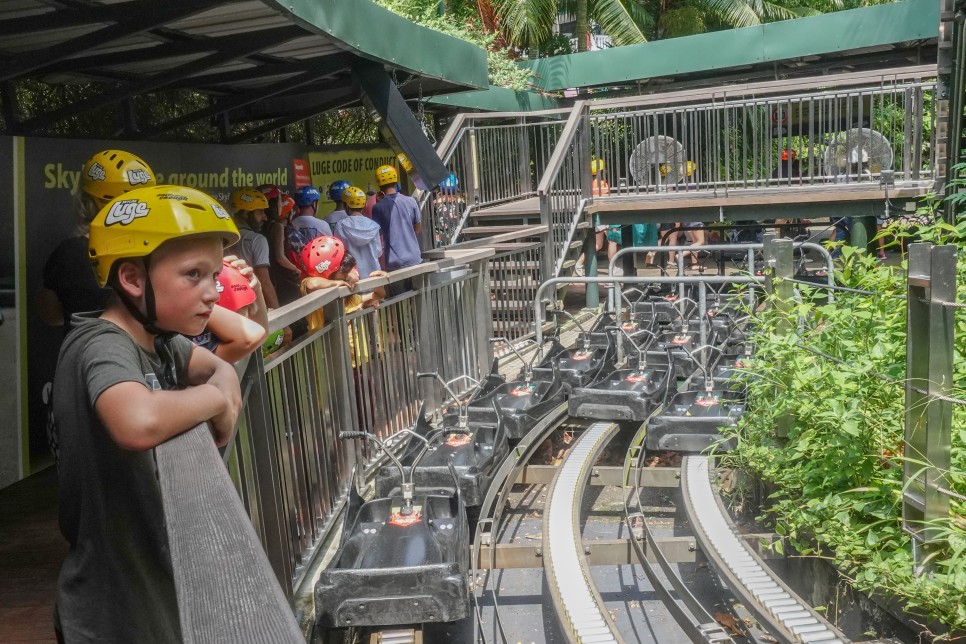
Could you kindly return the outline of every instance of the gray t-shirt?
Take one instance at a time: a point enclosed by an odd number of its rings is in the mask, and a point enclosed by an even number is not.
[[[239,243],[225,250],[225,255],[236,255],[244,259],[249,266],[254,267],[270,267],[270,261],[269,246],[267,238],[263,235],[248,228],[243,226],[238,226],[241,238]]]
[[[74,327],[62,345],[53,388],[53,411],[55,419],[60,501],[59,510],[60,528],[71,547],[60,571],[56,609],[62,631],[67,642],[181,642],[179,616],[154,449],[135,451],[123,449],[115,443],[93,409],[98,398],[107,389],[121,382],[138,382],[152,390],[179,388],[177,382],[185,382],[192,344],[180,335],[167,341],[167,363],[156,354],[143,351],[125,331],[93,314],[73,316]]]

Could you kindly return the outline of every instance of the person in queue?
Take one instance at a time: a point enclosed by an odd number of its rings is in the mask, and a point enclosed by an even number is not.
[[[328,223],[317,217],[318,205],[321,196],[318,190],[310,186],[304,186],[296,190],[294,197],[298,211],[291,224],[303,234],[308,240],[320,236],[331,236],[332,232]]]
[[[262,287],[265,300],[269,308],[278,308],[279,303],[269,271],[271,265],[268,239],[259,232],[267,220],[268,201],[262,192],[253,188],[239,188],[234,191],[230,197],[229,203],[234,221],[241,235],[241,241],[233,252],[251,266]]]
[[[184,338],[202,333],[219,298],[216,277],[223,267],[223,251],[241,238],[228,212],[214,199],[196,190],[171,185],[136,189],[110,201],[90,223],[89,255],[99,287],[110,286],[110,297],[105,310],[74,315],[71,329],[61,349],[53,390],[54,428],[57,440],[60,527],[70,546],[59,576],[55,613],[58,642],[174,642],[182,640],[177,597],[166,530],[155,448],[171,438],[207,421],[217,446],[228,444],[242,405],[238,378],[232,366]]]
[[[69,331],[72,314],[104,309],[111,292],[99,287],[89,267],[88,240],[90,223],[102,208],[113,199],[137,188],[156,185],[154,171],[139,157],[123,150],[109,149],[94,154],[83,166],[78,187],[73,197],[73,204],[76,217],[74,234],[60,243],[47,259],[43,269],[43,287],[37,296],[37,311],[41,320],[51,326],[65,326]]]
[[[373,220],[381,227],[383,238],[383,265],[389,272],[422,263],[422,259],[419,238],[421,231],[421,217],[418,203],[411,197],[401,194],[398,189],[398,173],[392,165],[382,165],[375,172],[376,182],[385,196],[373,206]],[[390,295],[397,295],[412,289],[411,279],[390,285]]]
[[[367,199],[367,195],[361,188],[350,186],[343,193],[342,198],[349,215],[337,224],[334,231],[334,236],[338,238],[345,244],[347,251],[357,259],[356,268],[361,279],[366,279],[374,272],[379,270],[379,259],[382,254],[381,229],[377,223],[363,215]]]
[[[346,249],[342,241],[333,236],[322,236],[312,240],[302,251],[302,261],[306,268],[306,275],[302,282],[302,291],[303,295],[338,284],[343,284],[353,289],[359,280],[359,275],[356,269],[356,260]],[[385,290],[379,286],[366,294],[353,293],[345,299],[345,312],[350,313],[361,308],[378,308],[379,304],[385,297]],[[322,328],[325,324],[323,311],[319,309],[308,316],[308,324],[310,332]],[[387,273],[380,271],[371,272],[369,277],[386,277]]]
[[[328,198],[335,204],[334,210],[325,217],[325,221],[329,226],[333,232],[337,224],[348,216],[349,216],[343,201],[343,193],[351,185],[349,181],[344,179],[340,179],[331,183],[327,191]]]
[[[220,358],[230,363],[237,362],[259,349],[265,339],[268,326],[267,311],[261,287],[252,269],[241,259],[234,256],[225,256],[222,268],[218,275],[216,287],[220,295],[203,333],[189,338],[195,344],[211,351]]]

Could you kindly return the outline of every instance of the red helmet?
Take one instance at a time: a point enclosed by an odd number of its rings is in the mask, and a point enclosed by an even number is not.
[[[288,217],[295,207],[296,204],[294,198],[286,193],[281,193],[279,200],[279,219],[284,221]]]
[[[271,184],[262,184],[255,189],[262,192],[266,199],[270,200],[278,198],[280,196],[281,192],[278,186]]]
[[[339,269],[346,252],[343,242],[334,236],[318,236],[303,247],[301,254],[302,263],[308,277],[315,277],[328,278]]]
[[[797,156],[797,151],[793,150],[786,149],[782,151],[781,158],[784,161],[788,161],[790,157],[793,161]]]
[[[223,268],[217,279],[217,289],[221,295],[217,304],[222,307],[236,312],[240,309],[255,302],[257,296],[254,290],[250,287],[248,279],[227,262],[223,262]]]

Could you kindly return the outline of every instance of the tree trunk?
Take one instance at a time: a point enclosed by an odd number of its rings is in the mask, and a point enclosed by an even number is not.
[[[577,0],[576,6],[575,25],[575,36],[577,43],[577,52],[588,51],[589,37],[588,0]]]

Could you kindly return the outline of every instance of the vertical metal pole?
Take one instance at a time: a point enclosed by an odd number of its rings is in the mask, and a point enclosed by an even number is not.
[[[469,128],[469,152],[467,161],[469,166],[466,178],[468,180],[467,193],[467,197],[472,204],[480,204],[480,179],[478,153],[478,147],[477,132],[475,128]]]
[[[413,284],[415,292],[415,308],[418,318],[417,341],[417,371],[428,373],[438,371],[440,362],[436,351],[443,348],[438,346],[436,330],[437,315],[433,308],[431,295],[428,291],[429,276],[424,274],[413,278]],[[437,409],[441,406],[442,402],[437,395],[437,389],[434,382],[430,382],[429,379],[420,379],[417,385],[420,398],[425,401],[428,409]]]
[[[932,559],[929,555],[938,548],[941,536],[937,522],[949,517],[949,499],[937,489],[948,484],[945,480],[950,464],[951,422],[951,403],[939,397],[949,395],[952,381],[955,310],[943,304],[956,302],[956,247],[918,243],[910,245],[907,285],[908,310],[907,317],[907,364],[903,475],[903,529],[913,537],[914,572],[918,575],[930,571]]]
[[[585,231],[583,247],[585,266],[585,275],[589,277],[596,277],[598,272],[596,244],[596,234],[592,225],[590,228]],[[599,306],[599,290],[597,284],[587,284],[585,293],[586,307],[593,309]]]
[[[791,303],[793,295],[793,284],[789,281],[793,276],[793,241],[786,239],[779,239],[773,234],[765,234],[763,251],[765,263],[764,271],[766,291],[773,296],[774,306],[779,315],[776,331],[781,334],[786,334],[792,331],[790,316]],[[787,437],[794,420],[791,415],[786,413],[779,416],[776,420],[775,434],[779,437]]]
[[[533,184],[530,167],[531,161],[530,156],[529,139],[526,126],[526,117],[517,117],[516,122],[519,127],[516,128],[517,134],[516,138],[518,166],[517,172],[518,178],[518,195],[527,194],[531,192]]]

